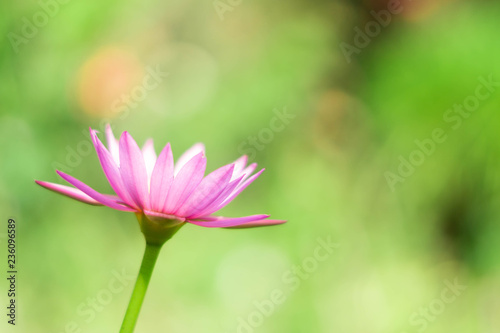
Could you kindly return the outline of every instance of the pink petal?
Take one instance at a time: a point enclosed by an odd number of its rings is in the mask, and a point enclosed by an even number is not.
[[[216,220],[208,221],[204,221],[188,220],[187,222],[200,226],[207,227],[232,227],[240,225],[251,222],[259,221],[270,216],[268,215],[264,215],[255,215],[236,218],[216,217]]]
[[[187,216],[195,214],[205,208],[217,198],[224,190],[228,184],[232,174],[233,174],[234,164],[228,164],[212,172],[203,179],[193,193],[175,213],[180,216]]]
[[[247,155],[243,155],[234,162],[235,167],[234,168],[233,175],[231,180],[233,180],[237,178],[242,175],[244,169],[248,160],[248,156]]]
[[[175,164],[174,175],[177,175],[178,173],[186,163],[192,159],[193,157],[201,152],[205,153],[205,148],[203,144],[201,143],[197,143],[183,153]]]
[[[185,218],[180,217],[173,215],[166,214],[154,211],[146,210],[144,210],[144,214],[151,220],[156,221],[167,220],[171,220],[171,223],[181,223],[185,221]]]
[[[241,172],[241,174],[246,174],[246,177],[250,176],[255,170],[257,166],[257,163],[252,163]]]
[[[188,217],[191,219],[197,218],[203,216],[209,215],[213,213],[218,210],[218,206],[227,198],[227,196],[231,194],[234,190],[240,183],[245,176],[244,174],[237,179],[233,180],[227,185],[222,193],[213,201],[202,210],[197,212],[192,213]]]
[[[107,123],[105,131],[106,139],[109,151],[115,163],[119,166],[119,148],[118,141],[115,137],[112,131],[111,125]]]
[[[148,177],[148,184],[149,184],[151,177],[157,158],[152,139],[148,139],[142,148],[142,152],[144,159],[146,167],[146,169]]]
[[[84,193],[80,190],[76,188],[58,184],[48,182],[40,181],[34,181],[39,185],[50,190],[55,192],[77,200],[86,203],[93,205],[102,205],[101,203],[93,199],[89,196]]]
[[[133,201],[124,184],[122,180],[120,172],[118,167],[110,153],[104,146],[97,136],[96,131],[91,129],[90,130],[91,136],[101,165],[104,172],[111,186],[117,195],[128,205],[135,208],[138,208],[138,205]]]
[[[124,184],[135,203],[142,209],[150,209],[148,186],[148,179],[145,162],[141,151],[134,139],[130,135],[129,133],[125,131],[120,138],[119,144],[120,154],[120,173]]]
[[[265,170],[264,168],[246,180],[239,186],[218,206],[216,210],[218,210],[222,208],[231,202],[235,198],[249,185],[257,178],[261,175],[260,174]]]
[[[258,220],[260,221],[255,221],[235,226],[231,227],[226,227],[229,229],[236,229],[249,228],[265,226],[269,226],[283,224],[287,222],[286,220]]]
[[[241,176],[242,175],[246,174],[246,177],[250,176],[253,173],[257,166],[257,163],[253,163],[246,167],[246,162],[247,164],[248,159],[247,155],[244,155],[238,159],[234,162],[235,166],[235,168],[231,180],[233,180]]]
[[[184,166],[174,178],[164,206],[162,212],[167,213],[172,213],[176,211],[192,193],[193,191],[199,184],[203,178],[206,166],[206,159],[203,152],[200,152],[184,165]]]
[[[133,212],[137,210],[124,206],[116,202],[116,200],[111,199],[109,196],[102,194],[96,191],[87,185],[75,178],[60,171],[56,171],[62,178],[77,188],[90,197],[104,205],[117,210]]]
[[[170,188],[173,181],[174,160],[173,159],[170,143],[168,143],[161,152],[157,160],[152,173],[150,184],[150,195],[151,209],[155,211],[161,211],[166,200]]]

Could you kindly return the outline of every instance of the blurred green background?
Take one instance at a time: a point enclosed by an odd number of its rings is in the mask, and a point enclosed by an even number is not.
[[[206,143],[209,172],[245,153],[267,171],[222,213],[228,217],[264,213],[290,221],[283,226],[243,230],[209,229],[188,225],[166,244],[160,257],[135,332],[343,332],[347,333],[476,332],[500,332],[500,228],[499,93],[500,71],[498,34],[500,5],[494,1],[427,0],[394,2],[378,1],[292,1],[275,3],[263,1],[85,1],[25,0],[0,3],[0,113],[0,205],[3,217],[0,244],[5,254],[7,217],[14,217],[18,224],[18,323],[11,328],[2,312],[1,332],[118,332],[142,255],[144,243],[134,215],[80,203],[35,186],[34,179],[65,183],[53,172],[58,167],[101,191],[111,193],[94,152],[89,147],[88,126],[98,129],[108,120],[117,134],[127,129],[140,144],[152,136],[157,151],[171,141],[175,157],[196,142]],[[331,240],[339,245],[323,262],[313,259],[319,240]],[[142,89],[144,80],[153,71],[166,73],[154,88]],[[284,292],[284,303],[268,305],[274,290]],[[7,280],[1,279],[2,309],[7,303]],[[289,114],[285,122],[274,120],[278,114]],[[440,143],[432,137],[438,129]],[[5,272],[5,258],[0,265]]]

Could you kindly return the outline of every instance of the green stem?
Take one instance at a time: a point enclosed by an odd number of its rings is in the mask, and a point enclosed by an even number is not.
[[[135,285],[123,322],[119,333],[132,333],[134,329],[147,289],[155,264],[161,249],[161,245],[146,243],[146,247],[139,273]]]

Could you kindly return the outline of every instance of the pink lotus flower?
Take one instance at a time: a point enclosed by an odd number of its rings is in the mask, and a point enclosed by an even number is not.
[[[61,171],[56,172],[73,187],[41,181],[35,182],[48,189],[91,205],[104,205],[114,209],[136,213],[146,236],[148,232],[158,232],[159,228],[178,226],[189,223],[205,227],[252,227],[273,225],[287,222],[282,220],[271,220],[264,214],[232,218],[212,215],[228,204],[235,198],[265,170],[263,169],[252,175],[257,165],[253,163],[247,166],[247,156],[242,156],[233,163],[221,167],[205,176],[206,160],[203,144],[196,144],[185,152],[174,165],[174,161],[170,144],[166,145],[157,158],[151,138],[141,150],[128,132],[123,132],[119,140],[115,138],[109,125],[105,128],[108,150],[98,138],[95,130],[90,129],[90,134],[103,170],[116,195],[101,194],[81,181]],[[147,227],[140,219],[147,219]],[[150,230],[152,226],[158,230]]]

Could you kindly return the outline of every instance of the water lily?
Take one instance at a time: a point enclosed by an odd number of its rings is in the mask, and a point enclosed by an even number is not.
[[[42,181],[35,182],[48,189],[91,205],[103,205],[117,210],[135,213],[146,240],[146,249],[140,271],[122,327],[121,332],[132,332],[157,258],[162,245],[186,223],[207,227],[240,228],[266,226],[280,224],[287,221],[268,219],[269,215],[262,214],[240,217],[226,217],[213,215],[219,210],[226,206],[260,175],[264,169],[254,173],[257,165],[253,163],[247,166],[248,160],[246,156],[242,156],[234,162],[223,166],[205,176],[206,158],[203,144],[198,143],[189,149],[174,163],[171,147],[168,143],[157,157],[151,138],[141,149],[127,131],[123,133],[118,141],[113,134],[111,127],[107,124],[106,131],[107,149],[97,136],[97,131],[90,129],[90,134],[104,173],[115,194],[102,194],[81,181],[61,171],[56,172],[74,187]]]

